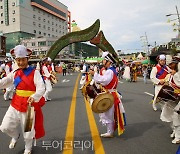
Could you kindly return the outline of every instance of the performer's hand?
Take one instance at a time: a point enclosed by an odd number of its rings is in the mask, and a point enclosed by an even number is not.
[[[91,75],[94,75],[95,72],[94,71],[90,69],[89,72]]]
[[[177,72],[174,70],[172,70],[171,73],[173,75]]]
[[[163,85],[165,82],[163,78],[162,80],[160,80],[159,84]]]
[[[34,102],[34,98],[33,97],[29,97],[27,101],[31,106],[31,102],[32,104]]]

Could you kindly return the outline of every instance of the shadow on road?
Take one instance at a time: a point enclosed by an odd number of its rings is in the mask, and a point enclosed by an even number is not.
[[[144,133],[153,127],[160,124],[156,123],[157,122],[140,122],[142,123],[127,124],[129,125],[125,126],[125,131],[123,135],[122,133],[122,136],[119,137],[126,139],[125,140],[131,139],[133,138],[142,136]]]

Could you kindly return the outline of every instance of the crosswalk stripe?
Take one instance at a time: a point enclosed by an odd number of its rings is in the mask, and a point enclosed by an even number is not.
[[[66,147],[63,147],[63,154],[73,154],[73,144],[72,144],[74,141],[74,129],[75,119],[75,115],[76,99],[77,95],[78,83],[80,76],[80,74],[79,74],[76,81],[74,90],[72,98],[71,105],[70,109],[68,122],[67,126],[65,139],[64,143],[72,143],[70,144],[66,144]]]
[[[143,92],[146,94],[151,96],[155,96],[152,94],[147,92]]]
[[[93,140],[95,151],[96,154],[105,154],[104,148],[100,137],[99,134],[99,133],[94,117],[88,101],[84,98],[85,103],[86,105],[86,109],[89,123],[91,132],[91,135]]]

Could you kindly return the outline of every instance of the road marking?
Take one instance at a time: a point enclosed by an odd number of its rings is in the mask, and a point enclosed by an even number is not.
[[[146,94],[151,96],[155,96],[152,94],[147,92],[143,92]]]
[[[62,83],[67,82],[71,81],[70,80],[64,79],[63,78]]]
[[[84,98],[84,102],[85,100],[87,114],[90,127],[91,135],[93,140],[95,151],[96,154],[105,154],[104,148],[100,137],[99,134],[99,133],[94,117],[88,101]]]
[[[72,98],[71,105],[70,109],[68,122],[66,131],[66,135],[65,138],[64,143],[67,143],[65,148],[64,146],[63,148],[63,154],[73,154],[73,149],[74,143],[73,145],[74,139],[74,132],[75,116],[75,110],[76,104],[77,92],[78,86],[80,75],[81,74],[79,74],[76,80],[75,86]]]
[[[120,83],[124,83],[122,81],[118,81]]]

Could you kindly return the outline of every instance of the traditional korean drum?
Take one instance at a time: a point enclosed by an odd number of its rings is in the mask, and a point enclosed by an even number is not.
[[[114,103],[114,98],[112,94],[106,91],[102,88],[98,89],[95,85],[94,83],[93,85],[89,85],[86,87],[86,91],[89,98],[94,100],[93,101],[91,107],[92,111],[96,113],[102,113],[107,111],[111,108]]]
[[[173,108],[177,105],[180,100],[180,96],[176,93],[174,92],[175,90],[174,88],[168,85],[164,85],[159,92],[156,99],[156,103],[160,103],[162,104],[167,103],[169,107]]]

